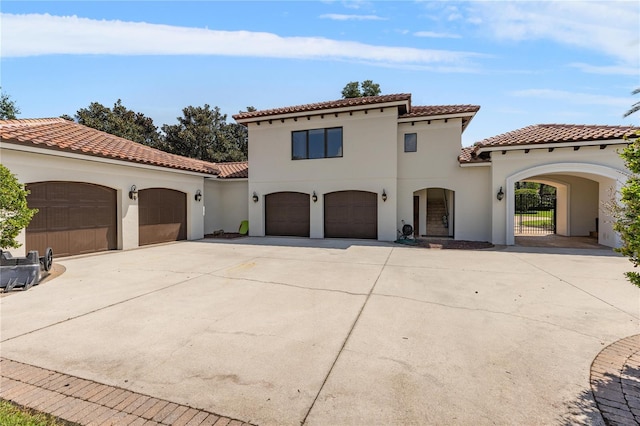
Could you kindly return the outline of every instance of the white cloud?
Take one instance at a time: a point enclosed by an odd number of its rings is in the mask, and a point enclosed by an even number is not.
[[[640,4],[636,1],[598,1],[579,2],[571,1],[517,2],[500,2],[472,2],[468,11],[469,16],[481,21],[483,26],[496,37],[515,41],[543,39],[552,40],[558,43],[573,46],[606,54],[629,66],[639,67],[640,56],[638,26],[640,19]]]
[[[383,18],[376,15],[363,15],[341,14],[324,14],[319,16],[322,19],[328,19],[342,21],[353,20],[357,21],[374,20],[386,20],[386,18]]]
[[[419,31],[412,34],[417,37],[438,38],[443,38],[460,39],[461,37],[460,35],[451,33],[441,33],[429,31]]]
[[[373,45],[351,41],[341,41],[318,37],[283,37],[273,33],[242,31],[223,31],[133,22],[88,19],[75,16],[53,16],[46,14],[2,14],[2,41],[1,52],[3,57],[20,57],[57,54],[78,55],[94,54],[99,55],[213,55],[280,58],[344,60],[360,61],[381,65],[419,65],[457,67],[469,67],[470,59],[484,56],[477,53]]]
[[[629,98],[624,98],[602,95],[566,91],[550,89],[526,89],[524,90],[514,91],[509,94],[519,97],[539,98],[547,100],[561,101],[573,104],[584,105],[589,105],[612,106],[626,108],[629,104]]]
[[[630,75],[635,76],[640,72],[639,68],[621,65],[599,66],[582,63],[572,63],[568,66],[576,68],[586,73],[596,74],[611,75]]]

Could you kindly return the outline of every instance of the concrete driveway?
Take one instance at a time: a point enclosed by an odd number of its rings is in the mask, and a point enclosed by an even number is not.
[[[58,260],[67,269],[63,275],[42,285],[1,299],[1,356],[262,425],[515,424],[597,424],[601,421],[589,389],[590,363],[605,346],[640,330],[640,290],[627,283],[622,272],[632,269],[629,261],[606,250],[549,250],[555,254],[541,253],[535,248],[508,248],[478,251],[430,250],[375,242],[266,238],[247,238],[236,240],[202,240]]]

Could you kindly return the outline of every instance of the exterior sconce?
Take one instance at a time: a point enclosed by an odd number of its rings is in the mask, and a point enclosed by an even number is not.
[[[196,202],[200,202],[202,198],[202,194],[200,190],[198,189],[195,194],[195,198],[194,196]]]
[[[498,201],[502,201],[505,195],[503,191],[503,187],[501,186],[496,196]]]
[[[312,200],[314,203],[317,202],[318,198],[315,191],[313,191]]]
[[[384,203],[385,202],[387,201],[387,195],[385,189],[383,189],[383,191],[381,195],[381,197]]]
[[[137,185],[132,185],[129,192],[129,198],[132,200],[137,200],[137,196],[138,192],[136,186]]]
[[[256,192],[253,192],[253,194],[252,199],[254,203],[257,203],[259,199],[259,198]]]

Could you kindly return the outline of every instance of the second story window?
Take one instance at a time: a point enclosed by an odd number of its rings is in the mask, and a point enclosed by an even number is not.
[[[417,134],[415,133],[408,133],[404,135],[404,152],[416,152],[417,150]]]
[[[292,160],[343,157],[342,127],[335,128],[330,128],[295,131],[292,132]]]

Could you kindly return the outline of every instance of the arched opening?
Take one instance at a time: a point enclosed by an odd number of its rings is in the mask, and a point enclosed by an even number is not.
[[[516,226],[515,183],[521,181],[533,181],[553,185],[557,191],[556,224],[556,234],[566,237],[592,238],[594,243],[611,247],[620,246],[619,236],[613,231],[613,219],[608,207],[615,198],[617,193],[626,180],[624,172],[605,166],[580,163],[559,163],[534,167],[511,175],[506,180],[507,195],[506,214],[506,245],[514,245],[516,241]]]
[[[413,216],[414,236],[449,238],[454,236],[454,222],[455,192],[450,189],[435,187],[433,188],[425,188],[413,192]]]

